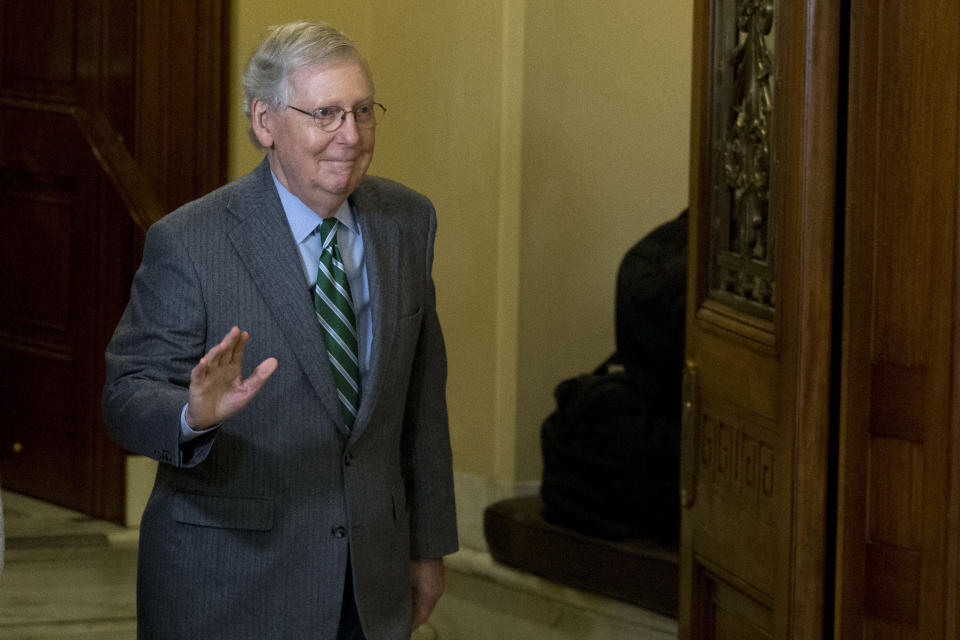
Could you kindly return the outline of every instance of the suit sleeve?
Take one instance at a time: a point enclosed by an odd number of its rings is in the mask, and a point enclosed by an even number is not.
[[[447,368],[444,342],[436,310],[435,289],[431,273],[433,260],[436,219],[434,209],[430,206],[423,275],[427,283],[421,328],[408,391],[403,434],[403,456],[411,521],[411,557],[417,559],[437,558],[456,551],[458,547],[452,468],[452,458],[445,395]]]
[[[130,300],[106,350],[106,377],[103,394],[103,413],[110,435],[130,452],[150,457],[175,466],[192,466],[205,457],[215,434],[204,435],[180,446],[180,414],[187,400],[190,372],[204,353],[206,325],[202,292],[197,275],[187,252],[164,220],[152,226],[147,235],[142,262],[134,278]]]

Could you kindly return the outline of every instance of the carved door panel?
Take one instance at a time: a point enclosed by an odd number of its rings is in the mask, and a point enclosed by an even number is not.
[[[0,273],[0,473],[2,486],[112,521],[124,520],[125,453],[108,439],[98,412],[103,378],[103,350],[127,299],[144,228],[168,209],[221,183],[224,172],[222,67],[224,24],[220,0],[182,2],[111,0],[0,0]]]
[[[697,0],[695,14],[691,189],[690,256],[684,417],[680,637],[740,640],[758,638],[821,638],[824,626],[823,613],[831,355],[831,325],[836,168],[839,14],[832,1],[778,2],[771,0]]]

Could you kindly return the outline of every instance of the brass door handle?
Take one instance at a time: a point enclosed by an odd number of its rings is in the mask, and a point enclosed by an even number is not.
[[[688,360],[685,365],[683,373],[682,390],[681,439],[681,465],[680,494],[681,506],[685,508],[691,508],[695,502],[696,494],[696,466],[695,453],[696,431],[698,417],[697,388],[697,365],[692,361]]]

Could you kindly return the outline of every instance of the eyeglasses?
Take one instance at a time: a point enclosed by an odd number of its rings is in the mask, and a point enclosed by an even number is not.
[[[363,129],[373,128],[382,118],[387,110],[379,102],[363,103],[352,110],[346,110],[338,106],[328,106],[318,108],[311,112],[290,105],[286,106],[312,118],[316,126],[327,132],[332,132],[338,130],[346,119],[347,114],[353,114],[357,128]]]

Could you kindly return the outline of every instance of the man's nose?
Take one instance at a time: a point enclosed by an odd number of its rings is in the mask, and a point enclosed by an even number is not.
[[[343,142],[353,144],[359,140],[359,129],[356,122],[355,115],[352,111],[343,114],[341,126],[337,130],[338,138]]]

